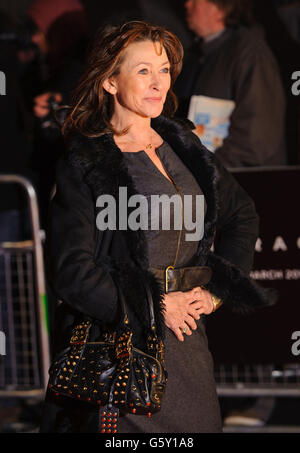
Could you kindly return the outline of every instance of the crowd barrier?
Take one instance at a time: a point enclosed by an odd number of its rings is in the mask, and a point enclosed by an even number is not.
[[[250,315],[239,315],[231,313],[224,305],[212,316],[207,318],[207,329],[210,349],[214,358],[217,389],[220,396],[240,397],[245,396],[300,396],[300,240],[300,218],[298,214],[300,189],[300,167],[282,167],[278,168],[259,168],[234,170],[233,174],[240,184],[254,200],[260,219],[260,231],[256,246],[253,269],[251,275],[260,285],[277,289],[280,298],[274,307],[263,308]]]
[[[0,174],[0,184],[15,184],[22,190],[25,196],[29,214],[31,230],[31,238],[25,241],[17,242],[1,242],[0,247],[0,322],[1,340],[0,369],[0,397],[43,397],[46,388],[50,358],[47,311],[47,298],[45,288],[44,261],[41,236],[39,225],[39,216],[36,193],[32,185],[27,179],[17,175],[8,175]]]

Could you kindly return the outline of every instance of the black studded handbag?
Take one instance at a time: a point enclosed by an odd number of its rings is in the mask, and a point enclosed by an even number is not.
[[[151,333],[147,339],[145,351],[140,350],[133,346],[133,334],[129,324],[124,295],[119,290],[120,300],[124,316],[122,325],[118,332],[105,332],[97,343],[89,341],[90,331],[93,322],[86,319],[73,329],[70,341],[69,347],[56,357],[49,371],[50,377],[48,387],[57,396],[62,395],[100,406],[100,432],[107,433],[116,433],[119,413],[145,414],[149,417],[161,409],[161,403],[167,380],[167,372],[164,367],[164,343],[157,338],[155,325],[152,296],[150,291],[147,287],[150,315]]]

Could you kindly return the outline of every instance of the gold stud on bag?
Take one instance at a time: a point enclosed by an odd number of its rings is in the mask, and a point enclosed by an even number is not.
[[[103,333],[102,338],[96,342],[90,342],[89,339],[92,322],[88,320],[81,323],[73,329],[70,341],[69,347],[55,358],[50,370],[49,388],[58,396],[62,395],[100,406],[100,432],[116,433],[119,411],[125,413],[144,414],[150,418],[152,414],[160,410],[161,403],[167,380],[167,373],[164,367],[164,346],[162,341],[158,340],[155,326],[152,296],[150,291],[147,287],[150,314],[151,332],[147,339],[145,351],[139,350],[132,345],[133,334],[129,324],[125,301],[123,295],[120,290],[120,301],[124,315],[122,327],[119,332]]]

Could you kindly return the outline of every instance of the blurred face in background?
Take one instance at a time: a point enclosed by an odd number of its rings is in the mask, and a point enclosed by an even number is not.
[[[37,32],[32,35],[32,42],[39,48],[41,53],[45,55],[48,53],[48,45],[47,40],[45,35],[42,31],[38,30]]]
[[[186,18],[189,29],[193,31],[197,35],[205,38],[224,29],[225,25],[224,11],[223,11],[215,4],[208,0],[188,0],[185,2],[186,14]]]

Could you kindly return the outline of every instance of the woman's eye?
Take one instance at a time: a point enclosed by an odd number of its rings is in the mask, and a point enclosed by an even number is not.
[[[169,73],[170,72],[170,68],[166,67],[168,68],[164,68],[160,71],[164,73]]]
[[[148,70],[149,69],[145,68],[138,71],[140,72],[138,73],[143,74],[147,74]]]

